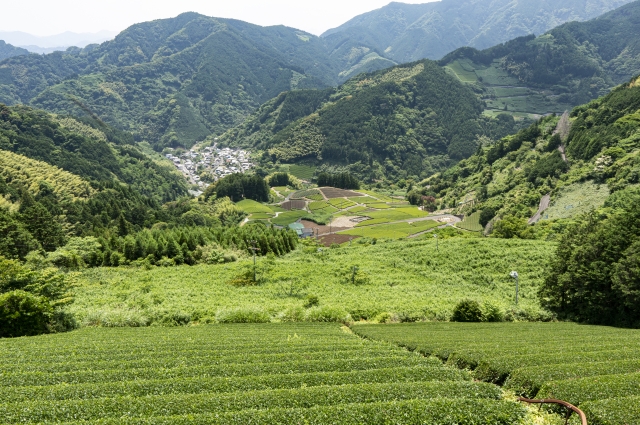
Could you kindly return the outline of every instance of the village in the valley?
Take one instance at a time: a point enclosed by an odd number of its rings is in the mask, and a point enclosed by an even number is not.
[[[165,155],[187,179],[190,184],[198,186],[201,191],[205,189],[212,183],[226,176],[237,173],[244,173],[255,167],[250,158],[250,152],[245,150],[228,148],[219,148],[215,145],[207,147],[198,147],[197,145],[181,154],[166,153]]]

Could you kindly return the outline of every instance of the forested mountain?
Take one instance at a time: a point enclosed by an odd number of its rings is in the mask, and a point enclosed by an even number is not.
[[[100,122],[55,115],[25,107],[7,107],[0,104],[0,262],[6,258],[25,260],[33,270],[54,266],[65,270],[101,266],[116,266],[136,261],[145,266],[227,262],[234,261],[251,247],[250,241],[257,241],[263,255],[271,254],[280,255],[295,249],[298,235],[287,230],[268,229],[264,224],[237,226],[246,215],[227,198],[193,199],[186,196],[186,180],[157,154],[149,156],[131,144],[134,139],[129,135],[112,129]],[[268,187],[263,178],[254,175],[251,180],[262,185],[268,195]]]
[[[571,22],[558,27],[538,37],[530,36],[518,38],[503,44],[481,51],[470,48],[459,49],[443,58],[440,63],[456,74],[461,80],[483,87],[489,109],[496,111],[509,111],[517,113],[540,114],[556,112],[561,113],[565,110],[604,95],[613,87],[626,81],[640,72],[640,2],[635,1],[588,22]]]
[[[495,0],[447,0],[421,5],[393,4],[357,18],[321,38],[284,26],[262,27],[235,20],[213,18],[193,13],[186,13],[174,18],[136,24],[108,42],[46,55],[26,55],[11,57],[0,62],[0,102],[10,105],[25,104],[53,112],[81,116],[97,116],[110,125],[133,134],[137,141],[147,141],[157,150],[167,147],[188,147],[212,134],[218,135],[242,122],[262,104],[286,91],[294,89],[313,89],[333,86],[361,73],[391,67],[398,63],[429,57],[440,57],[463,45],[486,47],[519,35],[543,31],[568,20],[585,20],[624,3],[626,0],[573,0],[568,3]],[[615,65],[621,70],[634,68],[629,59],[624,65]],[[572,99],[561,98],[559,104],[564,105]],[[533,112],[549,110],[545,104]],[[635,33],[635,27],[629,26],[627,33]]]
[[[425,58],[438,59],[458,48],[465,46],[484,49],[515,38],[532,34],[541,34],[565,22],[589,20],[627,3],[630,0],[571,0],[560,2],[549,0],[534,1],[522,0],[443,0],[424,4],[406,4],[394,2],[383,8],[358,16],[339,27],[326,32],[322,36],[333,51],[352,52],[356,54],[366,51],[400,63],[413,61]]]
[[[0,39],[0,61],[11,57],[31,54],[27,50],[22,48],[16,47],[11,45]]]
[[[52,250],[64,244],[68,236],[95,234],[123,223],[132,229],[148,227],[156,222],[165,220],[160,211],[160,205],[186,195],[186,181],[169,165],[164,165],[148,157],[135,146],[131,137],[94,122],[82,122],[68,116],[58,116],[24,107],[8,107],[0,105],[0,245],[0,254],[23,258],[29,251],[37,249]]]
[[[350,170],[369,181],[387,177],[427,176],[456,160],[467,157],[476,151],[479,145],[501,138],[515,131],[517,125],[513,117],[507,115],[491,118],[483,116],[484,104],[470,86],[466,85],[431,61],[426,60],[355,77],[336,89],[295,91],[282,94],[266,104],[242,125],[228,132],[220,138],[219,143],[231,145],[257,148],[266,151],[264,160],[285,163],[304,161],[340,166],[349,166]]]
[[[327,86],[336,82],[338,72],[333,66],[321,39],[291,28],[281,27],[264,28],[239,21],[211,18],[193,13],[186,13],[175,18],[137,24],[118,35],[114,40],[82,49],[72,49],[47,55],[31,55],[11,58],[0,63],[0,102],[8,104],[28,104],[54,112],[77,115],[96,114],[109,124],[133,133],[137,140],[147,140],[156,148],[167,146],[189,146],[212,133],[219,133],[240,122],[260,105],[283,91],[298,88]]]
[[[611,193],[618,192],[639,185],[640,178],[640,80],[636,79],[615,89],[606,96],[575,109],[562,117],[550,116],[513,136],[507,137],[493,146],[482,150],[443,173],[426,180],[416,190],[419,195],[433,196],[439,199],[441,208],[454,208],[462,212],[487,211],[488,221],[494,217],[513,217],[533,222],[575,217],[603,205]],[[540,215],[534,216],[542,199],[543,208]],[[544,200],[544,195],[550,195],[550,199]]]

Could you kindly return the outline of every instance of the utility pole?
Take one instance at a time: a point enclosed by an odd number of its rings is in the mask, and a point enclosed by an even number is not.
[[[257,241],[253,240],[251,242],[253,246],[254,247],[250,248],[253,252],[253,266],[254,264],[253,271],[253,276],[254,282],[257,282],[256,269],[256,252],[260,249],[256,247]]]
[[[518,272],[514,271],[513,270],[510,274],[511,277],[515,279],[516,287],[516,296],[515,301],[517,306],[519,302],[519,276]]]

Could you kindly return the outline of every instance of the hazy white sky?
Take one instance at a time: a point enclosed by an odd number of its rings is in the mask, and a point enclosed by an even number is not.
[[[30,0],[10,1],[2,1],[2,11],[0,15],[0,31],[22,31],[37,35],[54,35],[65,31],[82,32],[97,32],[101,30],[120,31],[135,23],[156,19],[173,17],[184,12],[193,11],[212,16],[238,19],[261,25],[271,25],[282,24],[304,30],[318,35],[328,29],[338,26],[357,15],[387,5],[391,0],[173,0],[106,0],[101,1],[81,0]],[[425,3],[432,0],[404,0],[403,3]]]

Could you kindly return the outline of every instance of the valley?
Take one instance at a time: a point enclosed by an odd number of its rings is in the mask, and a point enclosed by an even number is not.
[[[422,4],[393,3],[356,17],[316,37],[300,28],[260,25],[193,12],[132,25],[107,42],[40,55],[0,41],[0,413],[2,424],[190,424],[627,425],[639,423],[640,317],[640,1],[616,0],[523,1],[519,0],[444,0]],[[55,18],[72,23],[72,15]]]

